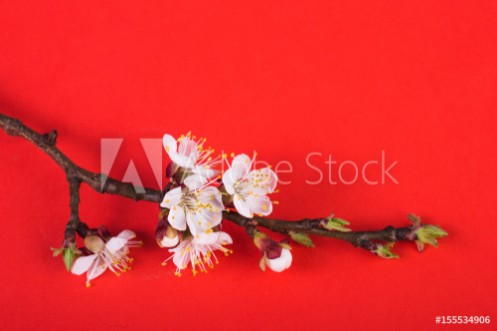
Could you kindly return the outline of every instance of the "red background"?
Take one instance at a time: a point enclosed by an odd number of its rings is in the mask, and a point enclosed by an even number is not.
[[[146,185],[156,187],[153,173],[138,138],[160,138],[165,131],[176,135],[189,131],[208,137],[210,145],[219,150],[250,153],[254,149],[272,165],[283,159],[293,163],[294,173],[281,176],[293,183],[282,187],[273,216],[291,219],[327,215],[332,211],[352,222],[353,229],[377,229],[388,225],[407,226],[406,214],[413,211],[450,232],[438,249],[430,248],[420,255],[411,243],[399,243],[395,248],[400,260],[383,260],[343,242],[315,237],[316,249],[294,246],[294,264],[282,274],[258,270],[259,254],[243,231],[230,223],[224,227],[234,237],[234,254],[206,276],[174,278],[174,266],[159,266],[168,253],[156,245],[153,236],[158,208],[152,204],[96,194],[86,186],[82,189],[81,215],[91,225],[106,224],[113,232],[132,227],[146,243],[143,248],[134,251],[134,270],[118,278],[108,272],[94,281],[94,287],[85,289],[84,278],[66,273],[61,260],[52,258],[48,247],[60,245],[68,214],[68,191],[63,172],[47,156],[27,142],[0,133],[1,164],[0,235],[0,329],[84,330],[88,329],[203,330],[305,329],[436,330],[455,328],[434,324],[436,315],[490,315],[492,324],[474,329],[491,329],[496,323],[495,221],[496,169],[497,7],[495,1],[147,1],[3,1],[0,6],[0,111],[19,118],[42,133],[54,128],[59,131],[59,147],[79,164],[96,172],[100,166],[100,138],[126,138],[111,174],[121,178],[132,157]],[[399,182],[373,186],[363,183],[306,185],[305,180],[316,180],[318,174],[306,165],[306,156],[312,152],[324,153],[312,161],[326,172],[325,157],[330,153],[337,161],[352,160],[359,164],[380,158],[383,149],[388,162],[399,161],[391,172]]]

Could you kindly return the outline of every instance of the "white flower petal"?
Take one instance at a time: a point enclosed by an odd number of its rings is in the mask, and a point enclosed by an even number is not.
[[[251,194],[253,195],[248,195],[245,199],[246,205],[251,212],[257,214],[261,215],[266,216],[270,215],[272,211],[272,203],[268,197],[264,195],[262,196],[258,196]]]
[[[127,230],[124,230],[116,236],[119,238],[122,238],[128,240],[132,239],[136,237],[136,235],[133,231],[129,230],[125,229]]]
[[[191,232],[194,236],[202,233],[220,224],[222,220],[222,212],[219,210],[215,211],[207,210],[203,210],[202,212],[196,213],[189,213],[187,216],[187,220],[188,226]]]
[[[167,134],[166,133],[163,137],[163,144],[164,148],[168,154],[177,152],[177,141],[171,135]]]
[[[205,224],[205,220],[202,214],[198,213],[188,213],[186,216],[186,221],[188,225],[188,227],[192,235],[195,236],[205,231],[203,224],[204,222]]]
[[[237,195],[235,195],[234,198],[234,205],[237,211],[242,215],[246,217],[251,218],[253,217],[253,214],[247,204],[242,198]]]
[[[105,245],[106,248],[109,252],[113,254],[121,249],[126,246],[127,240],[127,239],[116,237],[112,237]]]
[[[178,154],[191,158],[195,164],[198,157],[198,146],[196,142],[187,136],[182,139],[179,145],[178,150]]]
[[[188,169],[193,168],[196,160],[191,157],[180,154],[178,153],[172,152],[168,154],[170,155],[169,156],[174,163],[179,166],[183,168],[187,168]]]
[[[168,216],[168,220],[172,227],[178,230],[182,231],[186,230],[186,218],[185,211],[181,206],[177,205],[171,208]]]
[[[177,187],[167,192],[163,200],[160,205],[161,207],[171,209],[171,208],[179,203],[182,197],[182,192],[181,187]]]
[[[226,190],[230,195],[233,195],[235,193],[234,186],[238,179],[236,178],[235,177],[234,171],[231,169],[229,169],[223,174],[222,179],[223,183]]]
[[[215,187],[211,186],[209,186],[199,191],[198,200],[199,201],[205,204],[210,204],[213,208],[213,209],[217,208],[221,210],[224,210],[224,205],[222,201],[222,195],[220,191]]]
[[[220,234],[219,235],[218,241],[222,244],[232,244],[233,242],[232,238],[231,237],[228,233],[220,231],[216,233]]]
[[[202,176],[206,178],[211,178],[217,175],[220,172],[217,170],[211,169],[210,167],[202,166],[195,166],[193,170],[192,170],[194,174],[197,174]]]
[[[72,267],[71,271],[73,274],[80,275],[88,271],[92,264],[95,260],[97,258],[97,254],[94,254],[86,256],[82,256],[76,259]]]
[[[87,282],[101,275],[107,269],[107,265],[99,258],[95,260],[95,261],[90,268],[87,273]]]
[[[221,231],[216,231],[218,232],[205,233],[205,232],[198,235],[198,237],[193,239],[193,242],[197,244],[204,245],[212,245],[216,243],[220,245],[225,244],[232,244],[232,239],[228,233]]]
[[[214,209],[216,210],[210,210],[206,211],[203,215],[203,217],[205,221],[202,225],[203,230],[206,230],[216,226],[220,224],[222,220],[222,210],[218,209]]]
[[[267,266],[271,269],[276,272],[281,272],[286,269],[290,267],[292,262],[292,256],[291,252],[287,249],[283,247],[281,254],[281,256],[275,259],[267,259],[266,262]]]
[[[185,240],[180,243],[179,246],[174,249],[170,249],[169,251],[174,253],[173,259],[173,263],[180,269],[185,269],[190,261],[190,256],[186,250],[187,247],[190,242],[190,240]]]
[[[238,154],[233,160],[231,164],[232,174],[235,181],[239,180],[245,177],[249,172],[252,165],[251,159],[245,154]]]
[[[207,183],[207,179],[204,177],[200,175],[190,175],[184,180],[184,184],[188,187],[189,190],[195,190],[199,189],[204,185]]]
[[[175,275],[181,275],[180,270],[186,268],[188,264],[191,264],[194,275],[200,271],[206,271],[209,267],[213,267],[217,260],[214,251],[219,250],[226,254],[232,251],[222,247],[222,246],[232,242],[231,238],[227,233],[219,231],[220,232],[212,232],[208,233],[204,232],[198,234],[192,237],[188,237],[179,243],[178,247],[168,250],[173,254],[172,258],[174,263],[178,268]]]
[[[209,245],[213,244],[218,241],[219,236],[218,232],[214,232],[208,233],[203,232],[198,235],[198,237],[194,238],[193,241],[198,244],[205,245]]]

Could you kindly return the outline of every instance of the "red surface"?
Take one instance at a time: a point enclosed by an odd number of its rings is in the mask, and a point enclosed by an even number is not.
[[[438,330],[455,328],[434,323],[437,315],[491,315],[492,325],[473,327],[478,330],[496,328],[496,169],[497,7],[494,1],[312,1],[144,1],[106,1],[5,1],[0,4],[0,111],[15,116],[41,132],[58,128],[60,148],[81,165],[98,172],[101,137],[126,138],[111,175],[122,176],[131,157],[148,187],[156,183],[138,138],[161,137],[164,132],[179,134],[191,130],[206,137],[213,148],[237,152],[257,150],[261,158],[274,164],[287,159],[294,165],[294,173],[280,176],[293,184],[282,186],[274,216],[288,219],[326,215],[333,211],[352,222],[353,229],[375,229],[388,225],[408,225],[404,215],[413,211],[450,232],[438,249],[430,248],[420,255],[409,242],[395,245],[401,260],[383,260],[342,242],[315,237],[315,250],[295,246],[293,267],[282,274],[258,270],[259,254],[243,231],[228,223],[224,228],[234,237],[234,253],[206,276],[174,278],[174,266],[159,266],[168,253],[155,244],[156,205],[98,194],[86,187],[82,189],[81,215],[90,225],[106,224],[113,232],[132,227],[145,242],[144,248],[134,251],[134,270],[118,278],[108,273],[95,280],[93,288],[85,289],[84,278],[66,273],[61,260],[52,258],[48,247],[60,245],[69,210],[67,188],[63,173],[48,157],[27,142],[1,133],[0,266],[0,329],[88,330],[92,329],[195,330],[331,330]],[[391,172],[399,182],[373,186],[362,183],[307,185],[305,179],[316,180],[318,174],[306,165],[306,156],[313,151],[323,153],[319,166],[324,172],[326,154],[339,161],[352,160],[360,164],[380,158],[383,149],[388,162],[399,161]],[[371,167],[371,178],[379,175]]]

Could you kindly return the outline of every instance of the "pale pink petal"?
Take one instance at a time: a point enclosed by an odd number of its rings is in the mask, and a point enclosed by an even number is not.
[[[136,235],[133,231],[129,230],[124,230],[116,236],[119,238],[122,238],[128,240],[132,239],[136,237]]]
[[[127,239],[116,237],[112,237],[105,245],[107,250],[111,253],[113,254],[121,249],[126,246],[127,240]]]
[[[73,274],[80,275],[88,271],[92,264],[95,260],[97,256],[97,254],[94,254],[86,256],[82,256],[76,259],[72,267],[71,271]]]
[[[164,200],[160,203],[161,207],[170,209],[171,208],[179,203],[182,197],[182,192],[181,187],[177,187],[167,192],[163,199]]]
[[[90,268],[87,273],[87,284],[91,280],[96,278],[102,274],[107,269],[107,265],[99,258],[95,260],[95,261]]]

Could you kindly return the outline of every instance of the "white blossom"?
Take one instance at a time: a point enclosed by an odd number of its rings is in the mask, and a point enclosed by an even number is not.
[[[253,162],[246,154],[240,154],[234,158],[229,169],[222,175],[222,180],[227,193],[233,196],[233,202],[236,209],[240,214],[251,219],[256,214],[266,216],[272,212],[272,203],[267,195],[274,192],[277,182],[277,174],[268,167],[256,170],[251,170]]]

